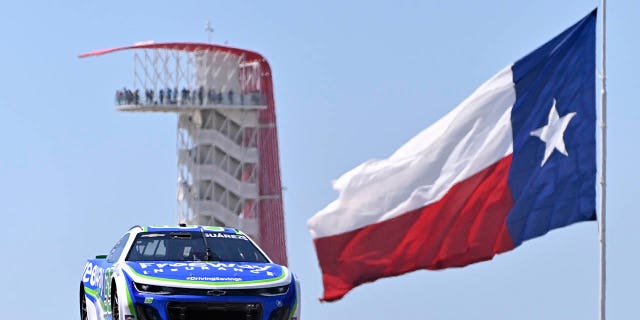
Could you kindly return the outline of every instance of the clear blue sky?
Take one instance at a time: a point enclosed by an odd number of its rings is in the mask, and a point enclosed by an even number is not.
[[[599,4],[595,0],[487,1],[318,1],[313,4],[296,1],[9,1],[0,13],[2,40],[0,91],[1,146],[0,169],[3,225],[0,271],[2,319],[78,319],[77,291],[85,257],[106,253],[118,237],[133,224],[174,224],[176,212],[176,115],[167,114],[120,114],[113,109],[113,90],[132,83],[133,61],[131,51],[79,61],[77,53],[143,41],[206,41],[205,20],[213,22],[215,42],[258,51],[270,61],[273,71],[279,132],[290,267],[303,279],[303,319],[597,319],[598,285],[598,236],[596,223],[582,223],[551,232],[489,262],[454,270],[422,271],[361,286],[336,303],[320,304],[321,277],[305,221],[337,196],[330,181],[366,159],[386,157],[408,139],[453,108],[485,80],[577,21]],[[640,28],[640,1],[608,1],[609,152],[609,299],[609,319],[632,319],[638,316],[640,218],[635,200],[640,194],[637,141],[640,112],[636,102],[640,86],[637,32]]]

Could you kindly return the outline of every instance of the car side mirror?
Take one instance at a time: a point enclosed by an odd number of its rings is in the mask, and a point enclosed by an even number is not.
[[[107,255],[96,255],[95,258],[98,259],[106,259],[107,257]]]

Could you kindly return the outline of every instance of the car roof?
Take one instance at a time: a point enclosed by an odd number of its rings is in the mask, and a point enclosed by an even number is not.
[[[130,229],[134,229],[138,228],[141,229],[140,232],[173,232],[198,231],[196,232],[209,231],[218,232],[230,234],[244,234],[243,232],[237,229],[233,228],[213,226],[188,225],[186,226],[135,226]]]

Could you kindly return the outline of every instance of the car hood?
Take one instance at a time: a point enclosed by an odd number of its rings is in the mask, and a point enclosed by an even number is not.
[[[174,286],[194,288],[209,288],[214,287],[219,288],[228,287],[253,288],[277,286],[290,283],[291,276],[287,268],[273,263],[216,262],[190,262],[156,261],[134,262],[125,262],[124,271],[136,282],[167,286]]]

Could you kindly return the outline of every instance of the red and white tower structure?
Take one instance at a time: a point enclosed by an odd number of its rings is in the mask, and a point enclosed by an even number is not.
[[[129,46],[96,51],[80,55],[81,58],[133,49],[134,65],[133,87],[118,90],[116,94],[116,110],[124,112],[168,112],[177,114],[177,181],[178,223],[239,227],[258,242],[277,263],[287,265],[285,234],[276,121],[271,70],[265,58],[255,52],[224,46],[201,43],[164,43],[146,42]]]

